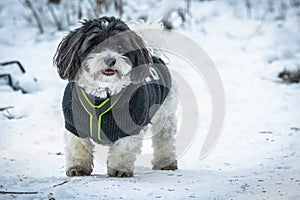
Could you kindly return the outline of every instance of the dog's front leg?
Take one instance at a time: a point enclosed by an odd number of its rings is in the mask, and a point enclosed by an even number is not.
[[[109,154],[107,162],[107,170],[108,176],[113,177],[131,177],[133,176],[134,168],[134,163],[136,159],[136,156],[141,153],[141,151],[143,136],[146,130],[142,130],[140,134],[138,135],[130,136],[122,138],[117,141],[110,147]]]
[[[79,176],[90,175],[92,171],[93,167],[93,147],[94,147],[90,140],[87,138],[80,138],[71,133],[67,131],[65,135],[65,139],[66,147],[65,151],[66,153],[66,175],[69,176]]]

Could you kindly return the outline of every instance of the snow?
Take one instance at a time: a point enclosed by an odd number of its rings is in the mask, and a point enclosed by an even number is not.
[[[37,30],[21,21],[19,15],[12,17],[11,13],[20,13],[23,7],[2,1],[0,5],[0,17],[8,17],[0,23],[0,61],[20,60],[29,73],[27,79],[29,84],[33,77],[37,78],[37,88],[28,85],[33,90],[25,95],[20,91],[14,91],[6,85],[0,84],[0,107],[14,106],[12,109],[0,112],[0,166],[1,170],[0,181],[0,191],[25,192],[39,192],[35,194],[0,194],[1,199],[122,199],[277,199],[292,199],[296,200],[300,198],[300,135],[299,84],[281,84],[276,75],[285,68],[299,68],[300,46],[299,25],[290,12],[286,21],[275,21],[269,16],[264,20],[258,17],[248,18],[241,13],[224,2],[216,1],[202,3],[193,1],[191,9],[192,15],[189,29],[184,29],[178,26],[177,31],[193,39],[205,50],[215,64],[222,79],[226,97],[226,118],[222,136],[212,153],[204,160],[199,159],[200,147],[210,124],[212,109],[209,94],[203,80],[194,77],[192,67],[180,58],[170,55],[170,64],[173,70],[187,78],[192,77],[189,81],[197,97],[200,121],[196,137],[189,149],[179,158],[179,171],[153,171],[150,164],[143,166],[137,164],[134,178],[107,178],[104,164],[95,160],[95,168],[92,176],[70,178],[65,176],[64,144],[63,139],[64,126],[61,108],[62,95],[66,82],[61,80],[52,64],[52,58],[59,42],[67,32],[56,32],[39,35]],[[99,147],[100,151],[105,155],[107,148]],[[6,9],[2,5],[9,5]]]

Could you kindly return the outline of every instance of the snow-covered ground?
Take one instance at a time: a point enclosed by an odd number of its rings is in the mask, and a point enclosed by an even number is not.
[[[38,88],[34,93],[24,94],[14,91],[4,84],[0,85],[0,107],[14,107],[6,111],[0,111],[0,191],[13,192],[34,192],[34,194],[0,194],[0,199],[159,199],[292,199],[300,199],[300,92],[300,84],[287,85],[280,83],[276,76],[283,68],[293,68],[300,65],[300,45],[299,25],[294,17],[282,22],[266,19],[261,21],[237,16],[234,10],[225,3],[213,1],[207,3],[193,2],[192,13],[193,19],[187,29],[179,28],[179,32],[195,40],[207,53],[216,65],[224,84],[226,99],[226,118],[222,136],[213,152],[203,160],[199,160],[201,142],[210,122],[211,108],[210,103],[207,99],[209,95],[203,83],[197,85],[197,81],[192,85],[200,98],[200,120],[198,135],[189,150],[179,158],[179,171],[153,171],[147,166],[136,166],[135,178],[107,178],[105,166],[96,160],[93,176],[69,178],[65,176],[64,144],[63,139],[64,126],[61,108],[62,93],[66,82],[61,80],[52,64],[52,58],[59,42],[66,32],[38,35],[33,27],[27,27],[25,23],[16,22],[12,24],[1,22],[0,31],[0,61],[20,60],[28,72],[38,79]],[[172,63],[172,58],[170,65],[179,73],[189,75],[189,66],[183,62]],[[2,14],[9,11],[2,8]]]

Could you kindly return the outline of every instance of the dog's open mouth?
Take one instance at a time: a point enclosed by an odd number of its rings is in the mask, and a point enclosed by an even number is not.
[[[118,71],[111,69],[106,69],[102,71],[103,74],[109,76],[115,75],[114,74]]]

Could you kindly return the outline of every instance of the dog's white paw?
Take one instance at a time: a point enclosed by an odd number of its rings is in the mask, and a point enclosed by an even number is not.
[[[83,167],[79,166],[73,166],[75,167],[71,167],[66,170],[66,175],[71,177],[72,176],[86,176],[91,175],[92,169],[87,169]]]
[[[173,171],[178,169],[178,167],[177,160],[176,160],[171,163],[167,165],[160,164],[160,163],[153,165],[153,170],[173,170]]]
[[[110,168],[108,168],[107,172],[109,177],[126,177],[124,178],[129,177],[133,177],[133,171],[121,171],[116,169]]]

